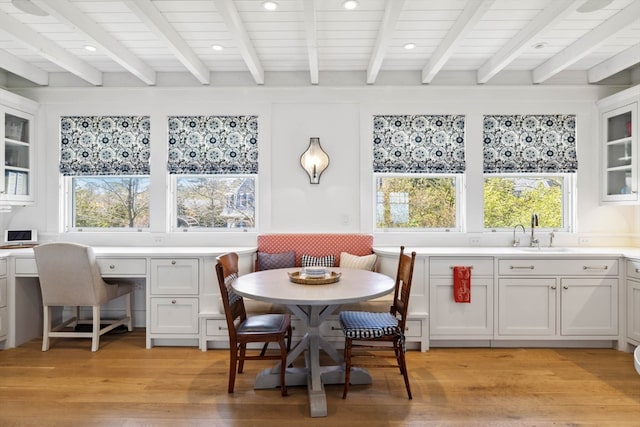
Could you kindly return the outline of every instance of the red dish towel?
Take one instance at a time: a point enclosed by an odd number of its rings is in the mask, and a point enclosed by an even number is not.
[[[467,266],[454,266],[453,269],[454,294],[454,298],[455,302],[460,303],[470,303],[471,269],[471,267]]]

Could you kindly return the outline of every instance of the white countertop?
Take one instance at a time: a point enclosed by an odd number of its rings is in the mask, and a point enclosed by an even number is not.
[[[405,253],[415,251],[418,256],[485,256],[506,257],[529,258],[533,257],[540,258],[573,258],[578,257],[583,258],[600,257],[604,256],[609,257],[617,257],[640,258],[640,248],[634,247],[549,247],[533,248],[523,246],[519,247],[405,247]],[[374,246],[373,251],[382,255],[395,255],[399,253],[399,247],[382,247]]]
[[[173,246],[169,247],[159,246],[124,246],[120,247],[100,246],[94,246],[94,252],[98,257],[109,256],[143,256],[213,256],[228,252],[235,252],[239,254],[243,254],[252,253],[257,251],[257,247],[250,247],[246,246],[238,247],[193,247]],[[32,248],[14,248],[0,250],[0,257],[17,256],[33,257],[33,252]]]

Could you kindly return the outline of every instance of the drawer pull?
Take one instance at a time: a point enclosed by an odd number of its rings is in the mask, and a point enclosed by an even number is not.
[[[552,285],[551,287],[550,285],[550,289],[555,290],[557,289],[556,285]]]
[[[606,265],[602,266],[583,266],[583,270],[608,270],[608,266]]]
[[[176,304],[177,302],[174,298],[171,302],[172,304]]]
[[[635,273],[640,273],[640,269],[636,268],[635,271]]]
[[[452,270],[454,269],[454,266],[452,266],[448,267]],[[468,266],[468,268],[472,270],[473,268],[473,266]]]
[[[219,326],[218,325],[218,330],[222,331],[223,330],[228,330],[228,329],[227,327]]]
[[[114,270],[115,269],[115,265],[111,264],[109,267],[109,269]]]
[[[173,259],[171,262],[172,265],[175,265],[176,263],[175,259],[174,261]]]
[[[510,266],[510,269],[514,270],[517,269],[525,269],[534,270],[534,265],[526,266],[512,266],[514,265]]]
[[[569,288],[566,284],[565,286],[564,284],[563,289],[568,290]]]
[[[331,325],[331,330],[334,331],[338,330],[341,331],[342,329],[343,328],[332,326]]]

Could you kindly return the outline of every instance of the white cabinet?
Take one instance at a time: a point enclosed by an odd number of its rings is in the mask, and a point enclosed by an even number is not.
[[[8,296],[7,294],[8,290],[7,267],[7,263],[6,259],[1,259],[0,262],[0,342],[5,341],[8,335],[9,323],[7,300]]]
[[[601,191],[601,201],[606,204],[619,203],[639,203],[638,192],[639,188],[638,161],[638,130],[637,117],[640,92],[637,88],[632,88],[604,99],[598,102],[600,114],[602,178]]]
[[[35,138],[35,122],[34,117],[38,105],[34,102],[2,90],[0,90],[0,130],[2,137],[2,144],[3,148],[0,152],[0,165],[3,184],[0,188],[0,205],[19,205],[32,204],[34,200],[33,149]]]
[[[635,345],[640,345],[640,260],[628,260],[627,265],[627,337]]]
[[[567,338],[571,337],[616,339],[618,332],[618,259],[559,260],[543,259],[530,260],[516,259],[501,259],[498,263],[498,338],[510,337]]]
[[[493,267],[493,257],[467,257],[461,258],[431,257],[429,261],[430,305],[430,338],[434,340],[459,339],[491,339],[493,335],[493,290],[494,286]],[[471,267],[471,303],[458,303],[454,302],[453,281],[453,267],[459,265]]]
[[[151,269],[150,274],[149,299],[147,321],[147,347],[151,347],[155,339],[187,339],[191,345],[197,345],[199,338],[199,301],[200,263],[198,258],[152,258],[150,262]]]

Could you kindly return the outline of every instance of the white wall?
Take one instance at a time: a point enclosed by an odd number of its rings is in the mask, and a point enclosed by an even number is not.
[[[482,114],[577,114],[578,168],[577,233],[559,235],[556,240],[560,244],[577,245],[579,236],[593,245],[627,245],[638,227],[635,207],[602,206],[598,204],[599,160],[598,113],[594,102],[616,89],[592,86],[360,86],[355,87],[329,87],[73,88],[43,88],[15,90],[41,104],[37,141],[37,204],[32,207],[19,207],[1,217],[5,227],[35,227],[46,240],[64,239],[94,244],[234,245],[255,244],[255,234],[238,232],[224,233],[165,233],[168,221],[166,213],[166,119],[167,115],[254,114],[259,116],[260,171],[258,186],[258,232],[373,232],[373,183],[371,169],[371,117],[375,114],[464,114],[466,118],[466,148],[467,156],[465,221],[468,226],[464,233],[387,233],[376,235],[376,244],[435,245],[468,245],[470,237],[479,238],[482,245],[506,245],[511,233],[482,233]],[[64,115],[129,115],[150,115],[152,126],[152,206],[151,233],[58,234],[61,221],[59,177],[57,166],[59,141],[59,116]],[[318,136],[331,159],[319,185],[311,185],[298,161],[313,136]]]

